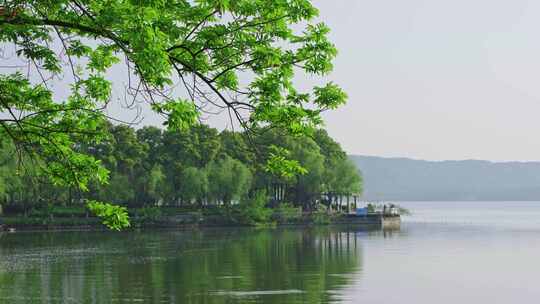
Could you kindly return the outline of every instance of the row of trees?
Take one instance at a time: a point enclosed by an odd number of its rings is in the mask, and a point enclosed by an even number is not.
[[[104,139],[108,133],[102,129],[109,118],[104,110],[110,102],[120,96],[118,89],[125,87],[124,95],[127,106],[144,103],[163,119],[170,130],[183,130],[196,125],[204,116],[228,111],[233,122],[247,131],[263,127],[277,128],[294,135],[307,135],[322,125],[321,113],[338,108],[346,102],[348,96],[338,85],[331,82],[318,86],[297,88],[293,80],[299,77],[324,77],[332,71],[337,49],[329,39],[329,28],[319,21],[317,8],[308,0],[273,1],[269,0],[134,1],[70,0],[38,1],[0,0],[0,52],[9,59],[0,76],[0,139],[8,141],[7,158],[13,160],[8,151],[14,149],[20,158],[43,159],[39,171],[35,165],[29,170],[48,178],[47,182],[65,186],[57,188],[29,181],[34,174],[25,176],[15,175],[17,164],[7,164],[5,199],[11,202],[33,202],[40,200],[70,203],[81,197],[99,197],[126,204],[153,204],[158,201],[168,204],[208,203],[215,202],[230,203],[255,188],[266,178],[256,159],[240,164],[219,149],[208,151],[221,142],[215,131],[203,130],[173,135],[165,133],[155,146],[148,146],[143,135],[120,127],[113,130],[116,134],[110,145],[86,147],[81,142]],[[304,184],[314,184],[306,177],[298,180],[276,181],[281,197],[304,201],[310,200],[314,189],[300,190]],[[276,152],[268,161],[272,174],[294,175],[300,168]],[[83,152],[87,150],[99,157],[111,172],[111,179],[96,159]],[[199,187],[188,187],[186,181],[202,181]],[[192,136],[203,136],[200,142],[187,143]],[[96,210],[116,210],[96,203]],[[229,185],[231,176],[242,183]],[[106,187],[95,186],[97,182],[110,184]],[[88,194],[80,195],[79,190],[89,190]],[[320,158],[313,165],[326,162]],[[107,75],[115,74],[114,82]],[[160,131],[144,130],[152,134]],[[196,188],[195,194],[186,194]]]
[[[136,130],[125,125],[109,125],[111,137],[97,144],[79,144],[77,149],[100,160],[109,171],[109,182],[105,185],[90,183],[88,192],[81,192],[77,187],[55,186],[40,177],[38,172],[32,172],[32,160],[21,163],[16,162],[16,152],[7,142],[3,144],[0,157],[0,201],[4,204],[25,206],[29,207],[36,204],[51,203],[63,205],[79,204],[84,198],[134,207],[163,205],[168,206],[181,206],[230,205],[263,190],[269,196],[269,203],[276,205],[284,201],[310,210],[321,200],[321,194],[348,195],[361,192],[361,179],[357,169],[348,159],[341,147],[322,130],[317,131],[310,137],[291,137],[275,129],[251,134],[217,130],[204,125],[198,125],[183,131],[167,131],[154,127],[146,127]],[[288,158],[297,160],[305,170],[304,174],[286,176],[273,174],[266,165],[265,158],[272,154],[273,144],[288,149]]]

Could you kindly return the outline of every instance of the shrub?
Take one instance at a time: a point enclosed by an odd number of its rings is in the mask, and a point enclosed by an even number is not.
[[[158,220],[162,215],[162,211],[160,208],[156,207],[145,207],[138,210],[137,215],[142,222],[154,222]]]
[[[289,203],[281,203],[274,211],[272,217],[274,220],[280,223],[289,223],[294,222],[298,220],[302,217],[302,208],[298,208]]]
[[[47,209],[48,208],[32,208],[28,213],[28,217],[35,218],[47,218],[50,213]]]
[[[237,207],[238,212],[233,212],[239,215],[238,220],[240,223],[250,225],[255,225],[268,223],[270,221],[273,211],[265,206],[269,198],[264,191],[256,192],[252,198],[243,199]]]
[[[329,215],[323,210],[318,210],[313,213],[312,212],[313,223],[317,225],[327,225],[331,223],[331,219]]]

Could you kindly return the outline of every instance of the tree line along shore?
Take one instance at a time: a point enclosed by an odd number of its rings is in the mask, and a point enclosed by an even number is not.
[[[221,131],[201,124],[182,131],[166,131],[156,127],[146,127],[135,129],[128,126],[110,124],[109,136],[98,144],[79,143],[77,149],[98,159],[109,172],[109,182],[103,185],[96,182],[88,184],[88,192],[74,187],[56,185],[32,170],[34,160],[16,161],[16,151],[7,141],[3,142],[0,152],[0,205],[3,210],[4,223],[21,226],[43,226],[48,225],[65,226],[94,225],[100,221],[88,214],[84,202],[95,200],[127,207],[134,225],[177,223],[234,224],[252,225],[291,221],[317,223],[329,223],[327,211],[338,198],[359,194],[362,190],[362,180],[358,170],[339,145],[323,130],[316,130],[312,136],[292,136],[277,129],[272,129],[248,134],[230,131]],[[267,168],[265,160],[275,145],[288,149],[287,158],[297,160],[304,172],[292,175],[276,175]],[[306,213],[312,214],[308,219]]]

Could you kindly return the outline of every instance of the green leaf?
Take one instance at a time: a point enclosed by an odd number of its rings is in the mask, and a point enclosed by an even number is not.
[[[166,114],[168,118],[165,124],[171,130],[185,130],[194,125],[198,122],[199,113],[197,109],[193,103],[189,101],[181,99],[173,102],[172,101],[162,104],[153,104],[153,109],[159,113]]]
[[[102,223],[110,229],[120,231],[129,227],[130,227],[129,216],[127,212],[127,208],[123,207],[95,201],[89,201],[86,206],[93,214],[102,219]]]
[[[301,166],[299,162],[295,160],[288,159],[290,152],[284,148],[273,145],[270,148],[271,152],[267,161],[265,171],[270,173],[276,176],[286,178],[290,178],[294,177],[298,175],[304,175],[308,174],[308,170]]]

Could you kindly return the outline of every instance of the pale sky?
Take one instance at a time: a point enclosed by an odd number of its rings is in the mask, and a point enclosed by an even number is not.
[[[326,128],[349,154],[412,158],[432,160],[461,159],[482,159],[496,161],[515,161],[540,160],[540,42],[540,1],[526,0],[312,0],[321,12],[320,19],[332,29],[331,38],[340,51],[335,64],[335,69],[328,79],[340,84],[349,95],[349,103],[339,110],[325,114]],[[300,76],[296,79],[302,88],[311,86],[316,81]],[[132,115],[117,106],[109,111],[124,117]],[[157,117],[147,114],[144,124],[159,124]],[[123,80],[126,71],[115,71]],[[1,55],[9,54],[15,51],[6,48]],[[219,127],[219,118],[209,124]],[[124,88],[120,86],[116,95],[122,95]]]
[[[331,135],[339,141],[348,153],[368,155],[409,157],[432,160],[453,159],[484,159],[497,161],[520,160],[540,160],[540,17],[540,1],[511,0],[314,0],[315,5],[321,10],[321,17],[333,30],[331,37],[340,51],[331,79],[340,84],[347,92],[350,98],[348,105],[325,116],[327,127]]]

